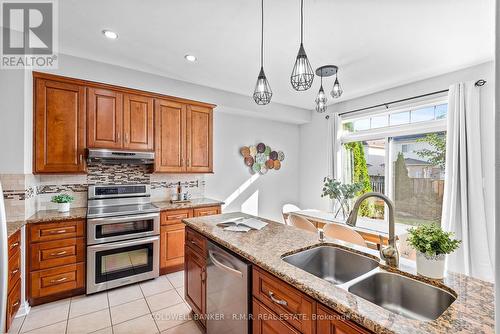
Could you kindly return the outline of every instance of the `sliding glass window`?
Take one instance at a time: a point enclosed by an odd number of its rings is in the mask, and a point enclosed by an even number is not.
[[[363,183],[363,189],[359,194],[372,191],[384,193],[394,201],[396,210],[395,217],[397,223],[413,225],[433,223],[440,224],[443,198],[445,161],[446,125],[447,103],[442,98],[415,105],[361,115],[350,115],[341,119],[342,127],[340,153],[341,160],[337,165],[337,175],[346,183]],[[374,199],[369,199],[361,207],[360,216],[366,219],[385,219],[384,202]]]

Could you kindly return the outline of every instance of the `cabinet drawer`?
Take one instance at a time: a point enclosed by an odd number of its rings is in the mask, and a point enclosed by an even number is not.
[[[31,242],[49,241],[58,240],[69,238],[82,237],[84,236],[85,224],[85,220],[72,220],[74,221],[69,221],[53,223],[44,223],[34,224],[30,225],[30,238]]]
[[[174,210],[162,211],[161,214],[161,225],[171,225],[178,224],[182,223],[182,219],[186,219],[192,217],[192,210],[188,209],[183,209],[181,210]]]
[[[196,217],[207,216],[212,215],[216,215],[221,213],[221,207],[219,206],[210,206],[212,207],[207,207],[197,208],[193,209],[193,216]]]
[[[12,235],[8,238],[8,258],[10,259],[14,254],[20,250],[21,246],[21,235],[20,230],[18,230]]]
[[[73,264],[55,268],[37,271],[30,274],[31,284],[31,298],[38,298],[84,288],[85,284],[85,266],[83,262],[78,264]]]
[[[19,280],[21,272],[21,259],[20,252],[16,252],[9,260],[8,263],[8,291],[10,292],[14,287],[15,283]]]
[[[84,238],[72,238],[68,239],[38,243],[33,244],[30,250],[31,258],[31,270],[37,270],[81,262],[85,261],[85,242]]]
[[[196,232],[190,228],[186,229],[186,245],[193,248],[193,249],[198,251],[202,254],[206,254],[206,239],[200,234]]]
[[[255,267],[253,269],[253,295],[271,310],[284,318],[290,324],[302,333],[313,333],[314,325],[312,318],[315,302],[288,284],[277,278]]]
[[[370,332],[358,326],[351,321],[345,320],[345,317],[343,317],[339,314],[321,305],[318,305],[317,312],[317,334],[337,334],[341,333],[352,334],[369,334]]]
[[[21,282],[22,281],[18,280],[8,295],[7,300],[7,305],[6,324],[7,330],[8,330],[20,306],[21,302]]]
[[[277,334],[275,333],[284,334],[299,334],[299,332],[285,322],[281,320],[276,314],[260,303],[257,299],[253,298],[253,334]]]

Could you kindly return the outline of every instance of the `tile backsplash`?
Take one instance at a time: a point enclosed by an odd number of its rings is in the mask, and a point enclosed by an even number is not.
[[[88,173],[80,175],[43,175],[21,174],[0,174],[0,179],[4,192],[4,199],[8,221],[22,220],[29,217],[39,210],[56,209],[57,205],[51,202],[51,197],[59,193],[66,193],[73,196],[76,200],[72,203],[72,207],[85,207],[87,203],[87,189],[89,184],[133,184],[137,183],[150,184],[152,201],[168,201],[176,191],[179,181],[183,190],[189,192],[193,198],[203,197],[205,192],[205,182],[204,175],[192,174],[158,174],[152,173],[152,168],[144,165],[115,164],[111,165],[105,164],[93,164],[88,166]]]

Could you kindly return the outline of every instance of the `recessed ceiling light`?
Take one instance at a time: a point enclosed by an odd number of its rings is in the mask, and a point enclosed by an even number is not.
[[[107,37],[109,39],[116,39],[118,38],[118,34],[116,32],[108,30],[103,30],[102,32],[106,38]]]
[[[194,62],[197,60],[196,56],[187,54],[184,57],[187,61]]]

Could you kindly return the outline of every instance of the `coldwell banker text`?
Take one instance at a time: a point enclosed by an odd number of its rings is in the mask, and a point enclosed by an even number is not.
[[[57,0],[33,1],[28,2],[8,0],[2,0],[1,5],[2,47],[0,68],[5,69],[39,69],[48,68],[52,69],[57,68],[58,39],[57,14]]]

